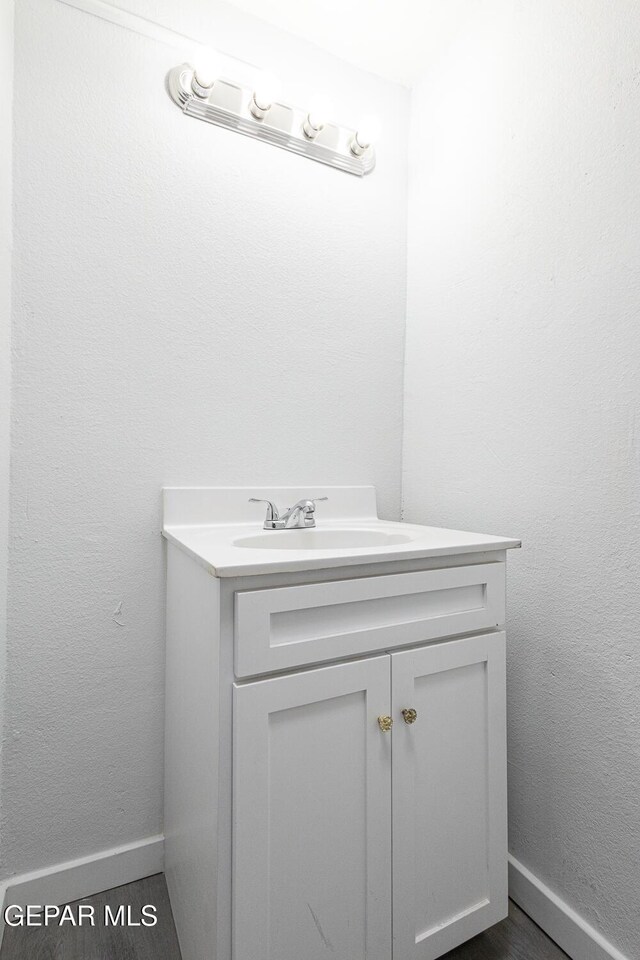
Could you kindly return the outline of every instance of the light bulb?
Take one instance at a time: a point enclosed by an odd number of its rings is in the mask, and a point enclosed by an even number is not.
[[[381,132],[381,125],[379,119],[374,116],[363,117],[350,146],[352,152],[357,156],[362,156],[379,137]]]
[[[281,89],[280,81],[273,75],[263,71],[258,78],[250,105],[251,114],[258,119],[263,119],[266,115],[275,100],[279,98]]]
[[[191,89],[197,96],[204,99],[208,96],[215,82],[219,75],[219,64],[218,59],[214,52],[208,49],[198,52],[195,58],[194,72],[191,83]]]
[[[332,104],[328,98],[320,96],[315,98],[311,101],[310,108],[303,124],[303,132],[308,139],[314,139],[320,132],[331,115],[333,110]]]

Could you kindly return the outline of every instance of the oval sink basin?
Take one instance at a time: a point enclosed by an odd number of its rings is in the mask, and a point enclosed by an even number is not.
[[[261,534],[239,538],[234,541],[235,546],[249,548],[304,550],[322,550],[360,548],[386,546],[409,542],[413,537],[399,533],[390,533],[374,530],[324,530],[312,529],[306,530],[265,531]]]

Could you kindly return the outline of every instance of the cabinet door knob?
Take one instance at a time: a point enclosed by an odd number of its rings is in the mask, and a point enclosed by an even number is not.
[[[381,715],[377,718],[380,729],[384,732],[390,732],[393,724],[393,719],[389,716],[385,715]]]
[[[413,708],[406,708],[401,711],[405,724],[413,724],[417,719],[417,711]]]

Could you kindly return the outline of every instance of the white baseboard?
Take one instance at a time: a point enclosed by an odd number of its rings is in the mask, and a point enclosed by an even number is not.
[[[611,944],[594,928],[589,925],[585,920],[516,859],[509,855],[509,895],[534,922],[574,960],[630,960]]]
[[[46,904],[60,905],[99,893],[103,891],[164,871],[164,837],[154,836],[140,841],[113,848],[94,855],[67,862],[29,873],[8,878],[0,887],[0,946],[4,930],[4,908],[9,905]]]

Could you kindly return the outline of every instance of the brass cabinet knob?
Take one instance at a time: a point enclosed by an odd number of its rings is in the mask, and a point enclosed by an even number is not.
[[[405,724],[413,724],[417,719],[417,711],[413,708],[406,708],[401,711]]]
[[[393,724],[393,719],[389,716],[381,715],[377,718],[380,729],[384,732],[390,732]]]

